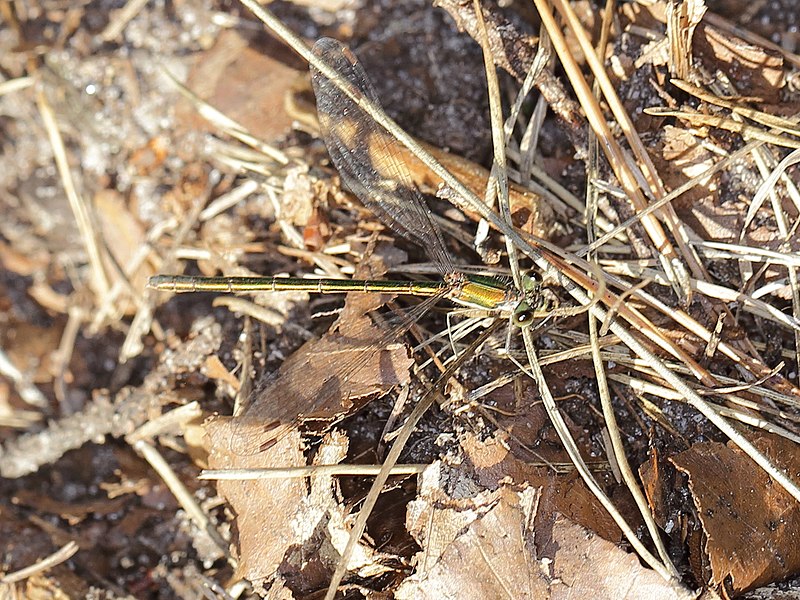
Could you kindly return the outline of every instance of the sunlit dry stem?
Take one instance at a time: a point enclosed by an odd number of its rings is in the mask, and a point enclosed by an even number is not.
[[[204,480],[252,480],[306,478],[317,476],[375,476],[381,472],[384,465],[343,464],[335,464],[333,465],[312,465],[301,467],[246,469],[223,469],[219,470],[209,469],[203,470],[197,478]],[[390,475],[414,475],[420,473],[430,465],[420,464],[403,464],[394,466],[390,471]]]
[[[9,585],[23,581],[37,574],[42,573],[67,560],[77,553],[80,548],[79,544],[74,540],[68,542],[58,550],[47,557],[27,567],[0,577],[0,584]]]
[[[347,544],[338,563],[325,596],[326,600],[333,600],[340,584],[347,570],[347,565],[358,542],[366,529],[367,521],[380,495],[392,469],[397,463],[401,453],[419,421],[425,413],[441,396],[443,387],[462,364],[469,357],[500,327],[502,321],[495,321],[474,340],[468,349],[449,365],[447,369],[417,404],[399,431],[384,461],[383,467],[370,488],[351,530]]]
[[[773,134],[758,127],[737,121],[727,116],[706,114],[684,110],[678,110],[662,107],[651,107],[644,110],[647,115],[665,117],[674,117],[688,122],[696,127],[713,127],[726,130],[740,135],[747,140],[755,140],[783,147],[795,149],[800,148],[800,140],[796,140],[783,135]]]
[[[82,195],[78,191],[73,180],[63,140],[52,108],[46,98],[43,90],[39,88],[36,93],[37,105],[45,126],[52,149],[56,166],[58,171],[68,200],[89,259],[91,288],[98,298],[103,298],[108,294],[109,284],[102,258],[102,252],[94,226],[90,209]]]
[[[795,136],[800,136],[800,128],[791,120],[757,110],[745,105],[739,104],[713,94],[686,81],[673,78],[669,83],[705,102],[728,109],[737,114],[768,127],[776,129]]]
[[[671,559],[664,543],[649,504],[640,486],[639,480],[630,465],[617,422],[607,378],[605,364],[602,358],[601,343],[614,312],[614,309],[608,311],[607,319],[598,330],[598,321],[591,313],[588,317],[589,335],[592,360],[596,375],[597,387],[611,448],[609,453],[615,460],[622,480],[628,488],[636,504],[650,534],[651,540],[664,566],[674,578],[679,578],[679,574]],[[598,212],[599,191],[590,182],[586,191],[586,205],[585,220],[587,224],[587,241],[592,241],[595,237],[595,217]],[[587,181],[592,182],[598,179],[599,148],[597,137],[590,134],[588,158],[586,169]],[[614,0],[607,0],[605,7],[599,54],[603,55],[611,21],[610,15],[614,5]],[[600,269],[596,255],[593,253],[587,256],[596,269]],[[599,85],[595,83],[593,93],[599,96]],[[606,293],[604,288],[598,291],[599,295]],[[600,270],[601,281],[606,282]],[[624,296],[624,292],[620,296],[620,303]],[[597,300],[598,296],[593,295],[593,299]]]
[[[642,142],[636,129],[594,49],[582,24],[569,3],[562,0],[554,0],[554,4],[565,19],[579,43],[594,77],[627,141],[641,166],[641,172],[650,187],[651,194],[656,201],[664,197],[667,193],[647,150]],[[690,244],[689,234],[671,204],[666,204],[660,212],[679,245],[682,255],[695,278],[708,279],[708,274]],[[687,300],[691,298],[691,290],[686,281],[688,274],[684,273],[682,264],[672,262],[679,282],[687,296]],[[643,197],[635,193],[630,199],[637,213],[647,207],[648,201]],[[592,112],[600,109],[592,94],[590,98]],[[618,146],[615,138],[609,138],[609,150],[614,150],[614,146]],[[573,77],[582,79],[582,73],[576,68]],[[670,269],[665,270],[674,288],[676,283],[670,276]],[[658,249],[658,239],[654,239],[654,243]],[[642,221],[646,228],[648,223]],[[581,102],[585,109],[589,108]],[[623,166],[628,166],[627,160]],[[570,53],[569,58],[574,61]],[[618,150],[622,152],[621,145]],[[600,120],[605,125],[605,120]]]
[[[563,33],[556,23],[548,3],[544,0],[533,0],[544,25],[550,35],[555,49],[592,128],[597,136],[606,158],[624,189],[636,211],[642,210],[648,204],[636,175],[626,159],[624,151],[612,134],[604,116],[573,56],[569,49]],[[653,215],[642,219],[642,223],[650,238],[668,278],[676,289],[687,299],[692,295],[685,281],[685,268],[668,239],[659,221]],[[595,74],[605,93],[610,85],[604,87],[602,76],[604,72],[595,55],[593,49],[584,36],[584,40],[589,46],[583,49],[588,61],[594,58],[596,70]],[[564,7],[560,0],[554,0],[554,4],[569,20],[569,7]],[[621,114],[614,114],[617,119],[622,118],[622,123],[631,123],[624,110],[620,110]],[[576,35],[581,41],[582,26],[575,30]],[[671,208],[665,206],[661,214],[670,214]],[[611,87],[612,98],[616,98],[616,94]]]
[[[229,563],[234,564],[235,560],[228,552],[228,545],[204,511],[197,503],[194,498],[163,457],[151,443],[142,439],[133,442],[132,446],[153,468],[159,475],[183,508],[201,531],[205,531],[217,547],[222,555],[227,557]]]

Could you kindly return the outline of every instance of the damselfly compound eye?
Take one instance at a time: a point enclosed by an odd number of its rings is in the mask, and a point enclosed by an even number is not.
[[[523,291],[528,294],[536,294],[542,285],[541,277],[534,271],[528,271],[522,275],[521,283]]]
[[[527,301],[523,301],[515,308],[512,319],[514,325],[520,327],[528,327],[534,322],[534,311]]]

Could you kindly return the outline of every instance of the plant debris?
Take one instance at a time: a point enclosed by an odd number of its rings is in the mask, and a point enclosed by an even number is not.
[[[798,588],[800,474],[800,250],[798,16],[793,1],[695,0],[604,3],[533,0],[530,4],[461,0],[275,2],[266,10],[252,0],[64,3],[0,1],[0,204],[0,464],[3,597],[266,598],[623,598],[758,597]],[[282,293],[231,294],[233,278],[274,274],[300,282],[313,279],[404,282],[378,295],[365,284],[337,297],[322,283]],[[175,294],[148,287],[155,275],[167,291],[200,286],[191,276],[219,277],[213,293]],[[464,298],[477,280],[496,283],[506,303]],[[409,293],[441,278],[444,292],[422,300]],[[324,69],[331,62],[347,71],[334,80]],[[359,63],[376,89],[356,81]]]

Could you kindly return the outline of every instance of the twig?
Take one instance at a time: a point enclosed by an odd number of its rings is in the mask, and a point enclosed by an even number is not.
[[[149,0],[129,0],[122,9],[116,11],[112,11],[112,18],[104,30],[97,36],[104,42],[110,42],[116,40],[130,21],[144,8]]]
[[[113,403],[107,394],[96,394],[91,403],[81,411],[50,423],[46,429],[40,432],[20,436],[5,443],[0,450],[0,476],[10,478],[20,477],[36,471],[40,466],[57,461],[65,452],[78,448],[88,442],[101,442],[106,435],[120,437],[129,434],[143,423],[153,418],[153,412],[160,412],[162,406],[171,400],[170,375],[182,370],[189,371],[199,370],[207,356],[218,349],[221,339],[221,327],[208,319],[202,319],[196,323],[196,336],[183,343],[177,350],[165,352],[161,363],[145,377],[144,381],[138,388],[126,388],[116,394]]]
[[[10,379],[14,384],[16,389],[23,401],[32,406],[42,407],[46,407],[48,403],[47,399],[41,391],[31,382],[29,378],[13,364],[4,350],[0,347],[0,374]]]
[[[6,81],[0,82],[0,96],[29,88],[34,85],[35,81],[34,77],[17,77],[19,78],[11,79]]]
[[[206,470],[202,471],[198,478],[204,480],[252,480],[271,479],[304,478],[316,476],[374,476],[380,473],[385,465],[341,464],[334,465],[312,465],[303,467],[281,468]],[[420,473],[430,465],[423,464],[402,464],[393,466],[390,471],[390,475],[411,475]]]
[[[65,377],[68,366],[71,360],[76,340],[85,316],[84,310],[80,306],[74,305],[69,308],[68,313],[69,317],[62,334],[58,349],[55,354],[53,360],[54,364],[53,369],[55,373],[54,384],[54,392],[57,400],[63,404],[67,396],[67,391]]]
[[[132,447],[152,466],[170,490],[200,531],[207,533],[216,546],[222,556],[226,556],[230,559],[228,551],[228,545],[213,525],[208,517],[195,500],[193,496],[177,476],[174,471],[163,457],[153,445],[143,439],[138,439],[132,443]]]
[[[0,578],[0,583],[5,584],[13,584],[24,580],[32,576],[50,569],[66,561],[78,552],[80,548],[76,541],[70,541],[57,551],[40,561],[34,564],[9,574],[5,575]]]

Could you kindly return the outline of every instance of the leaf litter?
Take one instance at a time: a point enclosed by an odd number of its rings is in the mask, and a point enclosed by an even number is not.
[[[15,3],[4,22],[3,153],[4,218],[0,224],[0,303],[3,307],[0,391],[3,407],[4,538],[38,542],[10,545],[3,586],[24,594],[56,586],[82,597],[89,586],[137,597],[189,597],[201,584],[217,590],[242,576],[271,597],[308,597],[327,587],[365,494],[362,484],[330,475],[198,484],[196,464],[214,469],[343,465],[384,459],[386,418],[401,422],[409,411],[385,391],[414,385],[433,376],[399,343],[366,361],[360,334],[390,340],[362,315],[378,307],[348,299],[335,332],[329,314],[339,306],[329,299],[263,298],[237,305],[243,319],[201,298],[165,298],[141,293],[147,277],[192,262],[203,274],[291,272],[311,265],[321,273],[350,275],[392,235],[349,199],[325,164],[325,151],[300,128],[291,132],[283,99],[302,95],[304,64],[255,30],[245,12],[195,1],[166,12],[159,4],[117,14],[95,4],[67,9]],[[343,590],[364,596],[433,597],[681,596],[690,587],[729,597],[797,575],[796,500],[705,420],[611,332],[599,344],[622,440],[685,588],[640,565],[616,524],[572,468],[536,391],[504,361],[504,340],[497,338],[463,366],[447,392],[451,400],[424,419],[402,461],[429,464],[413,490],[404,474],[390,480],[409,506],[401,545],[383,545],[372,527],[358,540]],[[574,3],[580,24],[607,39],[605,67],[666,189],[651,194],[691,186],[661,218],[692,277],[688,284],[652,254],[657,228],[626,227],[599,250],[620,317],[634,323],[664,360],[790,477],[797,430],[797,176],[791,165],[762,193],[763,183],[796,142],[796,56],[790,48],[791,13],[735,1],[707,7],[696,1],[675,19],[664,2],[621,5],[606,26],[600,7]],[[468,160],[435,154],[481,195],[487,184],[488,128],[483,97],[468,91],[470,73],[481,73],[476,45],[439,11],[379,3],[341,16],[284,6],[284,22],[312,38],[333,34],[359,48],[391,111],[420,116],[415,133],[444,146],[455,115],[471,115],[450,148]],[[518,118],[525,132],[508,139],[512,178],[527,185],[512,192],[513,222],[571,252],[586,246],[584,228],[596,222],[604,234],[633,215],[622,170],[604,162],[587,180],[582,159],[590,160],[587,99],[573,96],[571,75],[548,69],[532,84],[538,94]],[[579,451],[627,521],[647,540],[641,517],[624,486],[601,409],[584,317],[557,318],[538,335],[544,373]],[[522,83],[539,50],[540,22],[523,11],[484,5],[484,25],[497,66]],[[448,246],[470,263],[473,211],[456,211],[432,199],[436,214],[446,217]],[[270,399],[236,417],[215,416],[204,424],[206,458],[188,435],[198,418],[181,411],[201,399],[204,414],[230,415],[235,396]],[[458,110],[422,97],[441,77],[464,85]],[[218,120],[206,125],[199,103],[177,100],[164,69],[218,110]],[[364,364],[342,389],[328,361],[344,353],[364,354]],[[475,40],[482,28],[471,3],[440,3]],[[404,152],[416,186],[437,193],[437,175]],[[576,28],[563,17],[578,70],[590,71]],[[502,265],[504,246],[491,234],[483,258]],[[445,325],[432,312],[420,323],[422,340]],[[594,217],[582,214],[586,187],[600,192]],[[389,520],[390,508],[379,503],[372,520]],[[35,69],[26,48],[46,49]],[[141,471],[157,473],[167,484],[147,483]],[[235,553],[222,557],[230,528]],[[39,572],[22,570],[50,554]],[[670,286],[683,292],[685,306],[670,296]],[[298,398],[317,398],[310,407],[292,404]],[[650,294],[625,293],[621,281]],[[263,436],[277,422],[283,435]],[[250,339],[238,336],[249,319]]]

